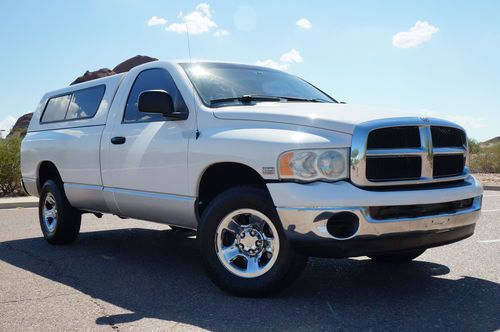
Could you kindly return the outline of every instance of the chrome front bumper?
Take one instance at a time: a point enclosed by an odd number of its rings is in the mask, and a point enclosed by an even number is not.
[[[321,238],[343,241],[361,237],[373,237],[377,236],[411,232],[442,231],[452,228],[457,228],[474,224],[479,217],[481,206],[481,196],[475,197],[471,207],[457,212],[440,214],[431,216],[412,218],[407,218],[376,220],[371,217],[368,211],[368,207],[360,208],[278,208],[278,213],[285,231],[294,233],[292,236],[296,239],[301,236],[313,236]],[[329,218],[318,218],[318,216],[326,216],[335,214],[341,212],[349,212],[355,214],[359,219],[359,227],[356,233],[346,238],[336,238],[328,233],[326,224]]]
[[[462,184],[436,189],[423,189],[388,191],[371,191],[360,189],[347,182],[310,184],[284,183],[274,183],[268,185],[284,229],[288,238],[294,245],[306,248],[305,253],[313,256],[342,257],[357,256],[383,252],[407,250],[432,247],[457,241],[473,234],[475,223],[480,214],[482,193],[482,186],[474,177],[470,176]],[[371,217],[368,208],[379,206],[396,206],[416,204],[429,204],[449,202],[473,198],[471,207],[457,211],[417,217],[378,220]],[[359,227],[355,233],[346,238],[337,238],[328,232],[327,225],[329,217],[340,212],[354,213],[359,218]]]

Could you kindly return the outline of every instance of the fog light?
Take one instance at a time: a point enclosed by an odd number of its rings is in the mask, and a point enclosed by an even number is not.
[[[329,234],[338,239],[346,239],[352,237],[358,231],[359,227],[359,220],[358,216],[353,213],[349,212],[340,212],[333,215],[328,219],[327,224],[327,229]]]

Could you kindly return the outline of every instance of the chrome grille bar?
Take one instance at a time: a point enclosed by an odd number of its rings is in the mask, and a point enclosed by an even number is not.
[[[368,149],[366,153],[367,158],[368,157],[372,157],[393,156],[421,156],[426,154],[426,153],[425,149],[420,148],[416,148],[414,149]]]
[[[420,136],[421,142],[421,148],[425,150],[425,152],[422,156],[421,160],[422,164],[421,179],[432,179],[433,175],[433,153],[432,140],[431,127],[427,125],[419,127]]]
[[[450,155],[461,154],[463,155],[467,153],[467,148],[465,147],[461,147],[463,148],[433,148],[434,154],[437,155]]]

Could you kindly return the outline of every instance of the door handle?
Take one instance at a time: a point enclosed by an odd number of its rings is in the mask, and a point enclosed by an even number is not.
[[[119,136],[111,138],[111,143],[114,144],[124,144],[126,142],[126,138],[121,136]]]

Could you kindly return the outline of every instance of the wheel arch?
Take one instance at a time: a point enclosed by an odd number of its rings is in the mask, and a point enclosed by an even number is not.
[[[48,160],[44,160],[39,163],[37,170],[37,189],[39,194],[44,183],[50,179],[56,181],[56,183],[60,184],[63,190],[63,181],[61,176],[56,166],[53,162]]]
[[[207,205],[218,195],[228,189],[238,186],[254,186],[262,189],[269,193],[265,179],[253,168],[244,164],[236,162],[220,162],[212,164],[205,169],[199,179],[197,187],[197,217],[200,218]]]

